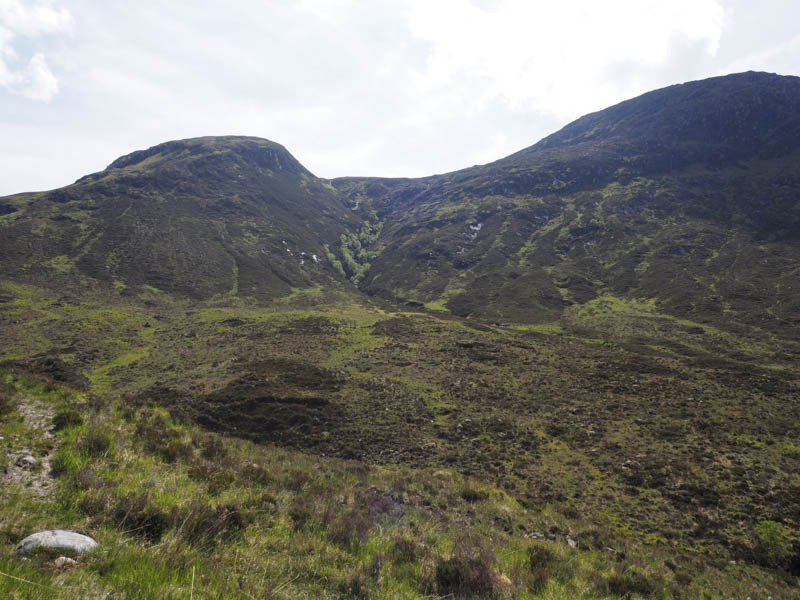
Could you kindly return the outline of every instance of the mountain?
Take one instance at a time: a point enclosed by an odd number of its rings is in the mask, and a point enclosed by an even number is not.
[[[15,545],[35,528],[68,527],[97,535],[105,550],[67,571],[55,570],[46,556],[24,562],[0,553],[1,596],[29,597],[17,586],[39,581],[41,599],[66,581],[65,595],[148,598],[198,595],[231,598],[271,594],[277,597],[796,598],[800,572],[800,207],[800,78],[746,73],[660,89],[582,118],[527,149],[487,165],[420,179],[315,178],[279,144],[254,138],[220,137],[173,141],[131,154],[63,189],[0,198],[0,502],[12,517],[0,520],[0,544]]]
[[[48,193],[14,195],[0,201],[3,234],[1,244],[0,278],[61,282],[84,278],[135,289],[145,286],[198,299],[229,295],[255,298],[262,301],[291,294],[293,290],[336,283],[323,266],[325,245],[356,224],[356,218],[333,189],[312,175],[280,145],[258,138],[218,137],[169,142],[116,159],[106,170],[82,178],[74,184]]]
[[[628,298],[654,298],[667,311],[724,321],[733,317],[750,322],[774,319],[795,328],[800,308],[797,277],[800,236],[800,171],[800,78],[756,73],[745,73],[664,88],[581,118],[533,146],[491,164],[421,179],[342,178],[332,183],[362,211],[375,211],[383,222],[378,254],[361,286],[368,293],[467,316],[503,321],[544,322],[558,318],[566,308],[607,294]]]
[[[355,293],[347,278],[373,299],[497,322],[545,323],[559,319],[568,309],[602,297],[654,299],[663,311],[724,324],[732,319],[796,336],[800,299],[797,293],[800,172],[800,78],[757,73],[743,73],[664,88],[581,118],[531,147],[490,164],[420,179],[341,178],[329,182],[314,177],[280,145],[253,138],[221,137],[170,142],[117,159],[107,169],[54,192],[18,195],[0,200],[1,252],[0,277],[73,282],[76,276],[127,287],[129,294],[144,286],[199,299],[230,296],[263,303],[304,290],[335,289]]]

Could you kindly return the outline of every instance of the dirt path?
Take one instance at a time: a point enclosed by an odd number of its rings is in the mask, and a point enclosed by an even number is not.
[[[51,458],[55,447],[52,426],[54,410],[37,399],[20,398],[17,411],[23,417],[24,435],[13,434],[6,440],[0,440],[0,444],[5,446],[8,459],[5,473],[0,473],[0,480],[4,486],[11,485],[27,489],[40,496],[49,495],[55,488],[54,482],[51,476]]]

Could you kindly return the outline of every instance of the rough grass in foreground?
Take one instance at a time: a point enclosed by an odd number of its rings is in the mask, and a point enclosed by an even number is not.
[[[698,557],[619,539],[589,521],[559,513],[549,507],[527,508],[503,491],[445,470],[373,467],[358,462],[327,459],[224,437],[177,422],[162,409],[94,397],[7,373],[3,380],[18,403],[35,397],[53,406],[59,422],[54,463],[58,486],[53,498],[39,499],[23,487],[4,486],[0,492],[3,508],[0,524],[0,596],[11,599],[80,598],[299,598],[657,598],[736,597],[745,587],[757,597],[790,598],[791,591],[765,571],[743,565],[705,563]],[[24,562],[9,552],[20,539],[38,529],[63,526],[90,534],[100,542],[99,550],[80,558],[76,568],[58,569],[45,554]],[[8,445],[13,430],[21,443],[33,433],[22,430],[13,410],[2,417],[0,432]],[[765,528],[764,543],[775,545],[770,526]]]

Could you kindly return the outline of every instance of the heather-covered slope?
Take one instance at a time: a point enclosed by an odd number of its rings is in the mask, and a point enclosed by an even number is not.
[[[413,180],[343,178],[333,182],[364,215],[373,210],[383,225],[362,288],[369,293],[461,315],[504,321],[544,322],[559,318],[565,308],[607,294],[629,298],[652,298],[671,313],[750,322],[774,321],[785,332],[795,329],[800,315],[797,290],[800,279],[800,79],[759,73],[745,73],[661,89],[582,118],[535,145],[494,163],[439,176]]]
[[[324,268],[323,244],[337,239],[356,220],[334,190],[317,179],[278,144],[256,138],[222,137],[170,142],[117,159],[105,171],[82,178],[73,185],[50,192],[12,196],[1,200],[0,232],[0,277],[20,281],[61,281],[68,285],[87,278],[139,290],[144,285],[196,298],[231,295],[264,300],[291,294],[293,289],[336,285],[336,271]]]

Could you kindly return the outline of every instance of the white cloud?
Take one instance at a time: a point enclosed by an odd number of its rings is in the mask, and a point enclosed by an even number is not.
[[[86,172],[75,172],[75,163],[69,158],[88,156],[98,160],[97,166],[101,168],[109,162],[108,158],[117,151],[112,140],[101,140],[95,137],[81,136],[79,130],[73,129],[45,128],[36,124],[22,123],[16,119],[10,122],[0,122],[0,139],[9,140],[0,147],[0,163],[3,167],[0,171],[0,190],[6,193],[50,189],[62,186],[72,182]]]
[[[9,30],[17,34],[25,36],[34,36],[57,33],[69,30],[72,25],[72,16],[66,8],[55,9],[51,3],[43,0],[24,2],[19,0],[0,0],[0,22]]]
[[[58,81],[49,68],[44,57],[41,53],[37,53],[30,60],[22,74],[19,87],[20,93],[27,98],[40,101],[49,102],[58,92]]]
[[[6,61],[16,59],[16,54],[10,42],[13,37],[12,33],[0,25],[0,86],[5,87],[13,80],[14,76],[10,69],[6,66]]]
[[[724,12],[719,0],[609,0],[589,3],[567,0],[557,3],[526,0],[501,0],[484,9],[466,0],[407,0],[409,21],[413,34],[432,43],[426,71],[419,82],[425,92],[434,96],[443,108],[468,104],[477,110],[501,100],[515,107],[551,112],[562,118],[575,117],[593,108],[598,109],[643,89],[633,76],[627,81],[613,81],[604,76],[608,65],[623,61],[643,72],[663,68],[675,57],[676,46],[685,45],[695,48],[697,53],[713,56],[718,50],[724,22]]]
[[[40,36],[66,32],[72,28],[72,16],[66,8],[55,9],[51,3],[45,0],[23,3],[19,0],[0,0],[0,86],[14,93],[36,101],[48,102],[58,93],[59,87],[57,79],[50,69],[42,52],[37,52],[23,65],[15,48],[15,37],[21,37],[29,41]]]

